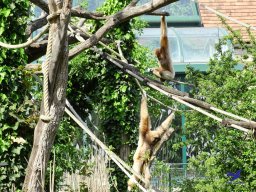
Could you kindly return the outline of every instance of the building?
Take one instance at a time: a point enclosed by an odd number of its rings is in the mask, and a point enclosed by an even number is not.
[[[241,1],[237,0],[198,0],[201,20],[202,24],[202,26],[207,27],[221,27],[222,25],[219,18],[218,17],[211,9],[213,9],[231,18],[232,20],[227,19],[227,23],[235,30],[241,30],[241,33],[245,40],[248,40],[248,34],[246,31],[246,27],[242,26],[241,23],[247,24],[251,26],[251,27],[255,27],[256,26],[256,0],[245,0]],[[255,30],[252,30],[253,34],[256,35],[256,28],[253,29]],[[235,20],[237,21],[239,22],[235,22]]]

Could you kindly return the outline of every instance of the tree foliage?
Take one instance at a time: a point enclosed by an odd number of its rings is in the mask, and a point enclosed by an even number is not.
[[[190,158],[190,166],[197,169],[203,176],[199,178],[189,181],[189,189],[185,187],[188,191],[217,191],[254,191],[256,188],[256,183],[255,179],[256,175],[256,156],[255,149],[256,145],[255,140],[252,135],[246,135],[241,131],[230,128],[224,127],[208,118],[196,112],[187,114],[186,128],[187,132],[188,144],[191,150],[192,158]],[[193,91],[194,96],[214,105],[224,110],[249,119],[256,120],[256,111],[255,107],[256,91],[255,87],[256,79],[255,75],[256,61],[255,56],[256,48],[254,39],[251,39],[251,44],[249,45],[244,42],[237,33],[231,30],[230,35],[216,46],[217,52],[214,57],[210,61],[208,70],[204,75],[191,69],[187,70],[187,78],[197,86]],[[221,48],[231,43],[243,48],[244,54],[241,58],[235,58],[232,50],[225,51]],[[240,178],[233,181],[227,175],[228,172],[236,173],[238,170],[242,170]],[[241,70],[237,69],[242,62],[244,64]],[[249,56],[252,57],[250,61],[243,60]]]
[[[24,178],[26,161],[31,145],[33,128],[38,116],[38,109],[35,103],[36,97],[40,97],[40,95],[35,95],[32,97],[31,93],[34,88],[32,85],[32,75],[24,70],[22,66],[26,65],[26,56],[23,49],[12,50],[8,49],[0,48],[0,101],[1,105],[0,112],[0,162],[5,166],[0,166],[0,190],[4,190],[19,189]],[[0,41],[15,44],[24,42],[25,38],[24,33],[28,16],[29,4],[27,0],[18,0],[16,1],[4,0],[0,2]]]

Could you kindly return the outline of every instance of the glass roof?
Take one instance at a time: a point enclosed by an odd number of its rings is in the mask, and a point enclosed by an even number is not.
[[[218,28],[212,28],[194,27],[191,28],[168,28],[169,48],[170,46],[171,54],[174,63],[207,63],[212,56],[215,52],[215,45],[221,37],[227,35],[226,29]],[[160,47],[160,28],[145,28],[140,36],[138,36],[138,39],[141,44],[147,47],[152,51],[156,48]]]
[[[196,2],[194,2],[190,0],[179,0],[179,1],[172,3],[171,4],[157,10],[158,11],[166,11],[170,13],[170,15],[175,16],[192,16],[199,15],[198,11],[196,7]],[[104,0],[89,0],[87,1],[88,5],[88,10],[92,11],[96,10],[97,7],[101,6],[104,2]],[[82,3],[84,1],[82,0],[73,0],[73,5],[78,5]],[[141,0],[137,3],[140,5],[150,2],[152,0]],[[147,15],[146,17],[148,17]]]
[[[169,12],[171,16],[188,16],[199,15],[198,10],[196,8],[196,3],[192,1],[188,0],[179,0],[179,1],[172,3],[157,10],[158,11],[165,11]],[[142,4],[150,2],[152,0],[140,0],[139,3],[140,4]]]

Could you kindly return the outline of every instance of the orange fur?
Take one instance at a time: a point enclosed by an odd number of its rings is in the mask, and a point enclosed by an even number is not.
[[[160,48],[155,49],[155,54],[158,59],[159,63],[159,67],[154,69],[153,72],[156,76],[160,77],[160,79],[161,81],[170,80],[174,79],[175,75],[175,72],[173,67],[172,62],[170,55],[167,30],[167,26],[164,15],[161,18],[161,27]]]

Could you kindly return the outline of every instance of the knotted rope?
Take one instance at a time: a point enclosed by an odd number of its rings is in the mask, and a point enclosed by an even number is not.
[[[52,54],[53,34],[52,36],[53,31],[52,27],[50,27],[49,32],[47,49],[46,56],[46,61],[42,64],[43,78],[44,78],[43,83],[43,92],[44,110],[44,115],[40,115],[40,119],[44,122],[48,123],[53,118],[50,116],[50,112],[49,95],[49,65],[51,60]],[[47,19],[50,25],[54,22],[57,17],[59,17],[60,13],[61,13],[60,10],[56,12],[51,14],[47,17]]]

